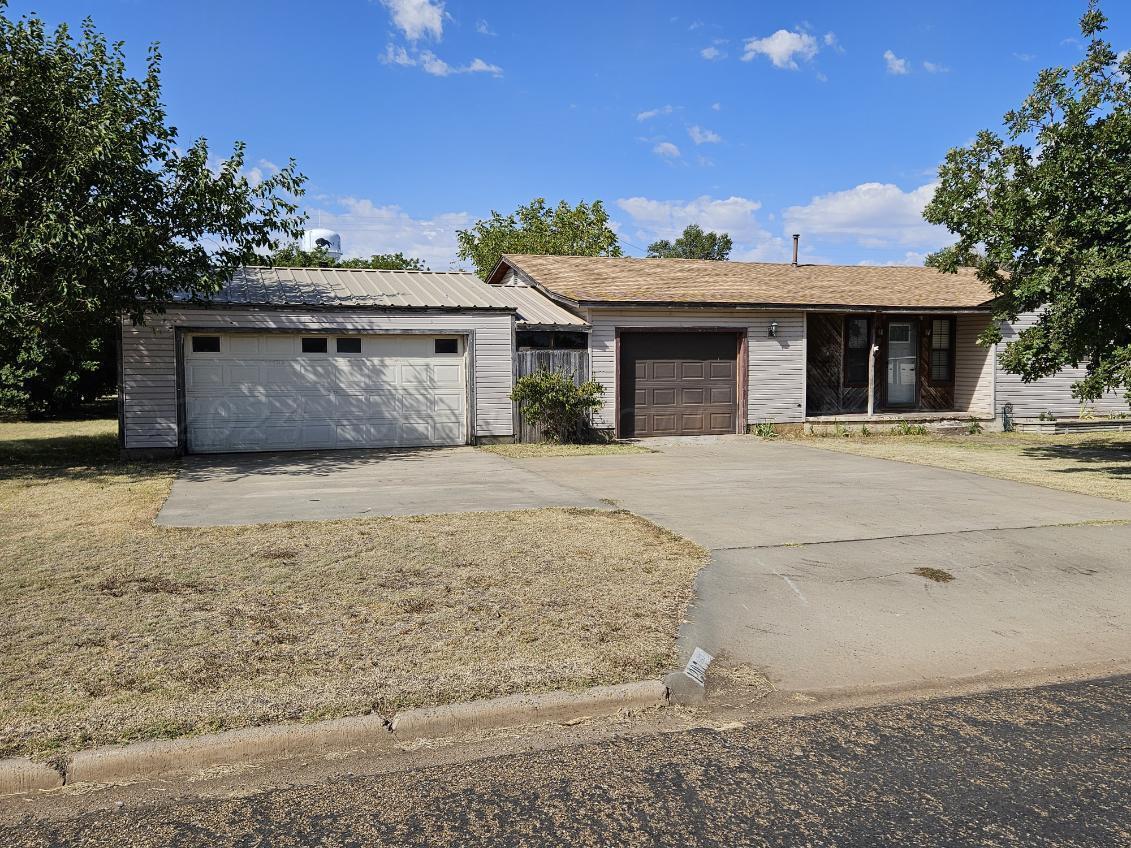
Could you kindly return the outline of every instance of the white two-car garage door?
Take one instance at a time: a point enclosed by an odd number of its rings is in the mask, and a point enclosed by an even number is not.
[[[189,452],[218,452],[464,444],[467,440],[467,375],[465,341],[462,336],[405,335],[321,335],[222,333],[193,333],[185,335],[185,419]]]

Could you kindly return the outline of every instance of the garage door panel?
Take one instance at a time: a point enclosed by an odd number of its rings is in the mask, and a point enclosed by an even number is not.
[[[191,386],[219,386],[224,384],[224,370],[222,365],[213,365],[195,364],[186,369],[186,385]]]
[[[201,452],[464,444],[467,440],[466,365],[462,354],[434,354],[435,336],[362,336],[362,354],[336,354],[332,335],[327,354],[302,354],[299,334],[221,334],[221,353],[193,354],[186,339],[186,424],[189,451]]]
[[[260,351],[260,337],[256,336],[251,336],[234,334],[227,337],[226,353],[234,356],[250,354],[258,354]],[[222,345],[222,351],[225,347]]]
[[[694,435],[736,432],[739,420],[737,404],[738,393],[737,378],[738,334],[723,332],[623,332],[620,337],[620,433],[624,436]]]

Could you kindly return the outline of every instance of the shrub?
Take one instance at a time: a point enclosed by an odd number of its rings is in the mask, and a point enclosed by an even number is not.
[[[968,424],[967,431],[969,435],[976,435],[982,433],[984,429],[980,421],[975,419],[971,419]]]
[[[551,441],[567,443],[576,443],[588,440],[590,436],[589,415],[601,406],[605,388],[593,380],[577,385],[570,375],[557,372],[541,371],[518,379],[510,396],[519,406],[522,413],[527,419],[542,427],[545,437]]]
[[[754,435],[764,439],[772,439],[778,436],[775,426],[772,422],[760,422],[754,425]]]
[[[896,426],[893,431],[895,434],[904,436],[921,435],[927,435],[928,431],[926,427],[922,425],[914,425],[906,420],[901,420]]]

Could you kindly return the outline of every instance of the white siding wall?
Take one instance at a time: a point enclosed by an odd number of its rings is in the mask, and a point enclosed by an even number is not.
[[[122,352],[123,403],[125,414],[125,448],[130,449],[175,448],[177,444],[177,412],[174,326],[223,329],[271,329],[323,331],[339,330],[352,332],[410,330],[434,330],[441,333],[474,332],[474,361],[472,365],[475,399],[475,436],[508,436],[513,434],[512,405],[508,397],[513,385],[513,318],[510,314],[469,312],[464,314],[386,313],[365,315],[291,310],[267,311],[228,309],[171,309],[162,316],[151,316],[142,327],[126,321],[123,325]]]
[[[1084,376],[1085,368],[1066,368],[1055,375],[1030,383],[1023,383],[1020,376],[1007,372],[999,364],[996,369],[996,413],[1000,414],[1006,402],[1014,404],[1014,415],[1018,417],[1035,417],[1046,411],[1058,416],[1077,416],[1080,410],[1080,402],[1073,397],[1071,391],[1072,384]],[[1002,324],[1003,340],[997,346],[996,354],[999,359],[1009,341],[1015,340],[1021,330],[1037,323],[1037,313],[1028,313],[1020,316],[1016,322]],[[1128,405],[1121,392],[1110,392],[1090,406],[1099,414],[1128,411]]]
[[[590,341],[591,369],[593,378],[606,388],[605,404],[595,417],[595,426],[606,428],[615,427],[616,329],[700,327],[743,328],[748,329],[749,367],[748,392],[748,423],[771,421],[783,423],[804,421],[804,317],[802,312],[754,312],[683,310],[615,310],[591,309],[587,317],[592,326]],[[768,338],[768,326],[771,321],[778,321],[777,337]]]
[[[976,338],[989,326],[990,317],[985,315],[963,314],[956,317],[955,384],[955,406],[958,410],[989,415],[993,414],[994,348],[979,345]]]

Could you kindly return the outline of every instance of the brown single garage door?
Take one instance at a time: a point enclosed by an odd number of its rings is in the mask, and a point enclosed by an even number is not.
[[[620,437],[680,435],[730,434],[738,431],[738,382],[737,377],[738,337],[737,333],[693,332],[625,332],[620,334]]]

